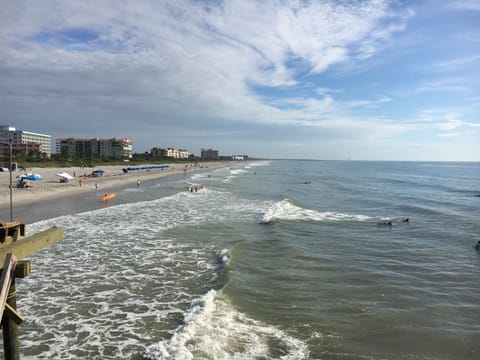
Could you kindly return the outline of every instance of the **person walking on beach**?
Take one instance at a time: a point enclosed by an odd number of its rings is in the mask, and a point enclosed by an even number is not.
[[[139,187],[141,183],[140,179],[138,179],[137,182],[137,187]]]

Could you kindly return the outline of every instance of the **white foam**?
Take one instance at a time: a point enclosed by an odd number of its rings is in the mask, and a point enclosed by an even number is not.
[[[35,233],[55,225],[64,228],[65,239],[31,257],[36,270],[32,275],[18,284],[19,292],[33,296],[22,297],[22,312],[29,320],[21,337],[23,355],[32,354],[44,358],[131,358],[160,337],[174,333],[178,320],[205,285],[210,287],[221,285],[230,257],[228,248],[220,248],[217,240],[198,241],[195,236],[176,238],[176,235],[199,226],[236,221],[254,223],[270,204],[263,201],[239,198],[229,192],[209,188],[200,194],[191,194],[184,190],[164,198],[109,207],[74,215],[67,215],[29,225],[29,233]],[[219,359],[224,355],[227,359],[232,350],[228,346],[231,336],[235,339],[244,337],[251,348],[242,348],[243,358],[255,357],[256,341],[252,336],[278,339],[282,343],[284,334],[270,328],[262,332],[262,325],[239,322],[229,317],[240,316],[229,306],[217,301],[210,303],[207,296],[203,305],[194,303],[203,310],[189,310],[190,317],[211,316],[213,323],[201,325],[195,320],[189,321],[185,331],[195,335],[182,335],[186,342],[182,345],[169,342],[165,345],[178,350],[178,355],[192,353],[191,343],[213,358],[219,346]],[[231,323],[224,329],[222,317]],[[294,353],[296,349],[284,345]],[[160,333],[152,330],[161,328]],[[215,310],[208,310],[211,304]]]
[[[358,214],[349,214],[330,211],[322,212],[315,210],[305,209],[294,204],[286,198],[270,207],[261,219],[259,223],[270,223],[276,220],[295,220],[318,221],[364,221],[370,219],[369,216]]]
[[[267,160],[265,161],[256,161],[249,164],[249,166],[256,167],[266,166],[270,166],[271,165],[271,161]]]
[[[248,171],[243,169],[231,169],[230,172],[232,175],[239,175],[248,173]]]
[[[149,359],[182,359],[204,358],[227,359],[251,359],[256,358],[273,359],[270,349],[271,344],[275,343],[275,349],[281,348],[285,354],[281,359],[305,359],[309,353],[307,345],[303,342],[290,336],[276,327],[255,320],[238,311],[223,297],[214,290],[210,290],[207,294],[194,301],[184,316],[184,323],[176,329],[172,337],[167,340],[162,340],[146,349],[145,356]]]
[[[229,250],[227,249],[222,249],[219,253],[219,258],[224,265],[227,265],[229,260]]]
[[[226,177],[223,182],[225,183],[229,183],[238,176],[240,175],[247,174],[248,172],[248,170],[242,169],[230,169],[230,175],[226,176]]]
[[[200,180],[198,179],[204,180],[209,178],[209,174],[207,173],[196,173],[198,174],[193,174],[190,178],[193,180]]]
[[[121,192],[143,192],[145,191],[145,187],[143,186],[139,186],[135,188],[132,187],[123,189],[122,188]]]
[[[19,292],[33,296],[22,297],[22,311],[29,320],[21,339],[24,351],[45,358],[110,358],[112,351],[120,358],[132,358],[134,353],[144,350],[146,340],[140,337],[151,333],[145,330],[175,322],[196,296],[196,287],[214,281],[224,273],[229,258],[228,249],[218,250],[218,243],[211,241],[199,241],[193,237],[177,239],[169,237],[177,233],[172,228],[184,229],[207,223],[227,222],[233,219],[245,219],[253,222],[256,216],[250,212],[258,207],[245,200],[237,200],[229,193],[210,190],[194,195],[185,191],[157,200],[115,206],[75,215],[68,215],[30,225],[28,233],[35,233],[55,225],[64,228],[65,239],[31,257],[35,267],[34,274],[18,284]],[[212,202],[221,210],[212,212]],[[52,340],[52,334],[65,334]],[[163,332],[175,330],[167,327]]]

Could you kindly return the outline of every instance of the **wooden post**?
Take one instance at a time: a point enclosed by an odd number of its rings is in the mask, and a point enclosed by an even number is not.
[[[6,360],[20,360],[19,344],[18,327],[17,323],[5,314],[2,320],[3,335],[4,347],[4,355]],[[10,286],[10,291],[7,300],[7,304],[16,310],[16,296],[15,279],[13,276],[12,282]]]
[[[13,194],[12,175],[12,170],[13,172],[12,165],[12,143],[13,139],[11,137],[9,140],[9,155],[10,153],[9,162],[9,174],[10,194],[10,221],[13,221],[13,197],[12,199]]]
[[[11,284],[14,273],[17,260],[15,256],[11,252],[6,257],[0,279],[0,317],[3,317],[4,310],[6,301],[9,293],[9,288]]]
[[[14,276],[16,263],[17,262],[16,258],[12,253],[8,253],[6,257],[5,262],[0,280],[1,289],[0,292],[0,312],[3,320],[1,320],[3,331],[4,351],[5,359],[11,360],[15,360],[19,359],[19,345],[17,324],[8,316],[4,310],[6,304],[16,310],[15,278]]]
[[[28,276],[30,272],[30,261],[21,262],[18,270],[14,269],[17,261],[31,255],[40,250],[62,239],[64,235],[63,229],[55,227],[21,240],[17,239],[22,228],[16,229],[13,238],[19,241],[7,242],[5,240],[5,245],[0,247],[0,264],[5,263],[0,281],[0,286],[2,290],[5,285],[6,291],[0,290],[0,301],[4,292],[6,296],[6,302],[1,302],[2,306],[1,309],[2,318],[1,322],[3,330],[4,354],[6,360],[20,360],[18,329],[18,325],[25,319],[16,311],[16,299],[15,276],[20,277]]]

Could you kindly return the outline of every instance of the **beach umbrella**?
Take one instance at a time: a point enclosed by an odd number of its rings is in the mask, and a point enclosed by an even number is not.
[[[43,180],[42,176],[40,174],[36,174],[31,173],[27,174],[24,174],[17,176],[17,178],[34,181],[39,181]]]
[[[75,178],[74,177],[65,172],[60,173],[55,175],[58,176],[62,178],[67,180],[71,180]]]
[[[39,174],[31,174],[33,175],[29,175],[25,178],[28,180],[36,181],[40,181],[43,180],[42,176]]]

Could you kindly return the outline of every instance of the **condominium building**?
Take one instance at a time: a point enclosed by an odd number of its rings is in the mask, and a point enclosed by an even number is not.
[[[178,158],[181,159],[188,159],[189,157],[189,151],[185,149],[178,149]]]
[[[56,152],[61,155],[70,157],[89,158],[101,158],[128,159],[132,158],[133,149],[131,140],[124,138],[120,139],[114,138],[107,139],[93,138],[78,138],[71,137],[67,138],[58,138],[56,141]]]
[[[0,157],[4,156],[5,151],[8,151],[10,142],[12,143],[12,148],[16,155],[20,155],[24,156],[35,155],[50,158],[51,154],[51,136],[22,130],[16,130],[16,128],[11,126],[1,125],[0,128]]]
[[[208,160],[217,160],[219,159],[219,155],[218,150],[206,149],[201,149],[201,159]]]
[[[171,147],[163,148],[153,147],[150,152],[153,158],[166,157],[171,157],[177,159],[188,159],[189,155],[189,151],[185,149],[176,149]]]

